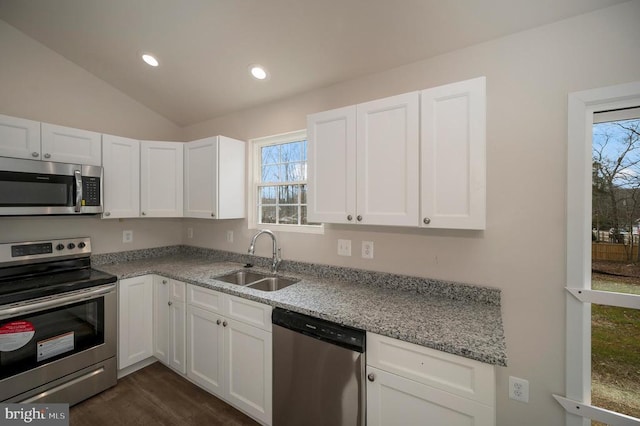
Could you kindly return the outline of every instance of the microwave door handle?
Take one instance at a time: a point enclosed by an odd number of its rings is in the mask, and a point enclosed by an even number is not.
[[[76,192],[75,207],[75,212],[80,212],[81,210],[81,205],[83,196],[82,187],[82,177],[81,172],[80,170],[76,170],[74,171],[75,181]]]

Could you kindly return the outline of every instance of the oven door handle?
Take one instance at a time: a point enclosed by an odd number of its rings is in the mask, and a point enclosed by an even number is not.
[[[0,309],[0,319],[5,319],[29,313],[40,311],[45,309],[59,307],[82,301],[88,300],[101,297],[116,290],[116,286],[113,284],[106,285],[79,292],[46,300],[37,301],[23,304],[5,309]]]

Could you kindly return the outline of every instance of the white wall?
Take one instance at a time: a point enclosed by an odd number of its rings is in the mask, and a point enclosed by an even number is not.
[[[304,128],[306,114],[483,75],[487,77],[488,116],[487,129],[488,207],[486,232],[443,231],[345,226],[329,226],[325,235],[279,234],[284,258],[393,272],[494,286],[503,289],[503,313],[510,367],[498,369],[497,386],[498,425],[502,426],[523,425],[560,425],[564,423],[563,409],[551,398],[552,393],[564,394],[565,314],[564,302],[566,229],[565,222],[566,185],[567,95],[574,91],[640,80],[640,2],[632,1],[615,7],[475,46],[402,67],[322,89],[279,102],[218,118],[185,128],[185,140],[219,133],[245,140]],[[214,222],[189,220],[183,223],[184,243],[245,252],[252,232],[242,220]],[[507,384],[509,374],[530,380],[530,402],[526,404],[507,399]],[[354,257],[349,258],[336,256],[337,238],[352,239]],[[361,240],[375,241],[375,260],[365,260],[358,257]],[[269,246],[266,240],[257,249],[257,254],[270,255]],[[234,244],[225,242],[225,230],[234,230]],[[187,227],[194,227],[194,239],[185,238]]]

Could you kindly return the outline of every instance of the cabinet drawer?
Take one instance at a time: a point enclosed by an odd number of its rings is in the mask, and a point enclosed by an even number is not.
[[[229,295],[225,295],[225,310],[224,314],[228,317],[262,329],[271,332],[271,306],[257,302]]]
[[[492,406],[495,404],[495,374],[494,367],[488,364],[409,343],[367,332],[367,364],[388,372],[467,398]]]
[[[218,313],[222,313],[223,301],[222,303],[223,294],[213,290],[193,285],[188,285],[188,303],[193,306],[199,307],[208,311]]]

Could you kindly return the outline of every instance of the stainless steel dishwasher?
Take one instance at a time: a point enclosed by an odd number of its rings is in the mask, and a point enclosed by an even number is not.
[[[282,309],[275,308],[272,315],[273,329],[273,426],[364,426],[366,397],[365,388],[365,343],[366,335],[364,331],[352,328]]]

